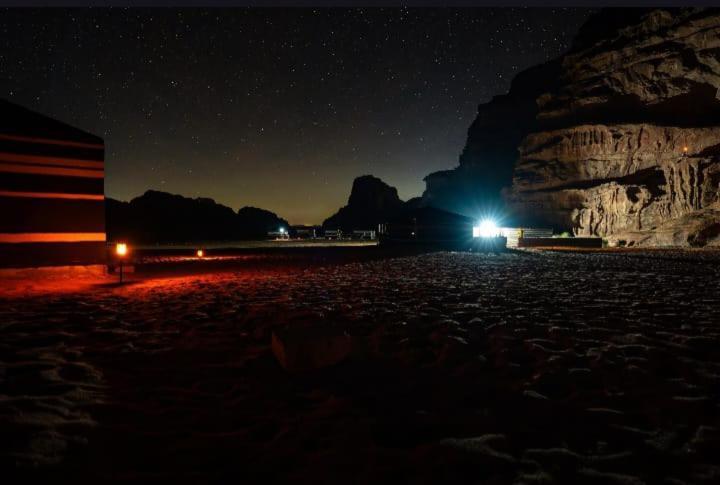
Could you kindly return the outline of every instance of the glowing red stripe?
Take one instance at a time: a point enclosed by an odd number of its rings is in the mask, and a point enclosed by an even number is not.
[[[89,178],[104,178],[104,170],[94,170],[67,168],[55,167],[29,166],[0,163],[0,172],[22,173],[48,175],[69,176]]]
[[[0,196],[8,197],[31,198],[69,199],[78,200],[104,200],[104,195],[92,194],[81,194],[61,193],[39,192],[17,192],[0,190]]]
[[[0,134],[0,139],[40,144],[45,144],[63,146],[76,147],[83,148],[104,149],[104,145],[98,144],[51,139],[31,137],[15,135]]]
[[[0,153],[0,161],[24,164],[34,164],[51,165],[66,166],[82,168],[91,168],[104,169],[104,162],[100,161],[93,161],[77,159],[50,157],[1,152]]]
[[[106,233],[0,233],[0,243],[23,243],[46,242],[101,242],[106,241]]]

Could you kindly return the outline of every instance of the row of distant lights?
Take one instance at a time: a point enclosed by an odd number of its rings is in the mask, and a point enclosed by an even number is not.
[[[123,258],[128,255],[129,249],[127,243],[121,242],[117,242],[115,248],[115,252],[118,257]],[[196,256],[199,258],[204,258],[205,254],[203,249],[196,249]],[[283,234],[286,232],[285,228],[281,227],[279,229],[279,233]]]
[[[121,258],[123,258],[128,255],[129,249],[127,243],[117,243],[115,249],[116,255]],[[203,258],[205,254],[203,249],[196,249],[196,256],[199,258]]]
[[[479,225],[472,228],[472,238],[489,238],[498,237],[502,231],[492,219],[483,219]],[[129,250],[126,243],[116,243],[116,255],[121,258],[127,256]],[[196,256],[202,259],[205,255],[203,249],[196,249]],[[280,228],[279,231],[281,234],[285,232],[285,228]]]

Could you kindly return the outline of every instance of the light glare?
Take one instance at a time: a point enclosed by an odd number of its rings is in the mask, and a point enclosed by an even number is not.
[[[486,238],[497,237],[499,234],[499,229],[494,221],[490,219],[485,219],[481,221],[479,226],[473,227],[473,237],[481,237]]]
[[[116,246],[116,254],[119,256],[125,256],[127,253],[127,244],[125,243],[117,243]]]

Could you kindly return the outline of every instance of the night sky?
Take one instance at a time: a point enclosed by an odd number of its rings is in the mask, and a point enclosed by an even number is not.
[[[423,177],[433,171],[455,167],[478,104],[507,91],[514,73],[563,53],[590,11],[575,9],[392,9],[207,9],[82,9],[3,9],[0,22],[0,96],[106,138],[106,196],[127,200],[151,188],[191,196],[208,196],[234,209],[248,204],[272,210],[293,223],[319,223],[347,201],[353,177],[370,173],[397,187],[403,200],[423,193]]]

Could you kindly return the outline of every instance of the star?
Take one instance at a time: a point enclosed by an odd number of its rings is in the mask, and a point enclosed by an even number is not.
[[[506,92],[517,72],[563,53],[591,10],[503,8],[491,9],[245,9],[5,9],[0,17],[0,70],[0,90],[15,102],[106,138],[106,195],[126,201],[152,187],[185,195],[199,194],[234,208],[251,205],[272,210],[286,219],[319,223],[329,215],[326,208],[344,206],[353,177],[371,173],[396,187],[405,200],[423,193],[423,177],[431,172],[455,167],[479,103]],[[311,196],[315,204],[304,204]]]

